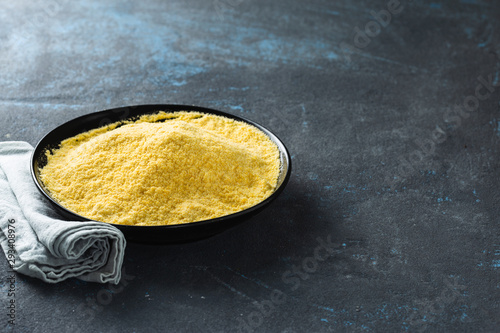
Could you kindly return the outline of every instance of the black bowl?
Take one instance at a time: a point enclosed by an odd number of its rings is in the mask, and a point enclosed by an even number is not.
[[[56,128],[43,137],[37,145],[32,155],[31,166],[31,173],[36,185],[41,192],[60,213],[67,218],[74,221],[92,221],[64,207],[55,200],[44,186],[40,178],[39,170],[47,164],[45,153],[48,149],[58,148],[61,141],[79,134],[108,124],[127,119],[134,119],[146,114],[152,114],[162,111],[168,112],[185,111],[200,112],[222,116],[245,122],[256,127],[263,132],[278,146],[280,153],[281,169],[276,189],[271,196],[254,206],[239,212],[213,219],[183,224],[156,226],[136,226],[112,224],[124,233],[126,240],[147,243],[176,243],[196,240],[208,237],[223,231],[253,216],[264,208],[280,194],[288,182],[291,171],[291,159],[289,153],[283,143],[272,133],[262,126],[252,121],[220,111],[197,106],[181,105],[163,105],[145,105],[131,106],[111,109],[93,113],[76,118]]]

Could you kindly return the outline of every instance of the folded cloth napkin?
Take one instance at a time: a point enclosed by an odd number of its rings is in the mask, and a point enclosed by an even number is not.
[[[121,271],[126,244],[123,234],[113,226],[104,223],[67,221],[58,216],[49,203],[38,190],[31,177],[30,170],[30,159],[33,147],[26,142],[13,142],[0,142],[0,243],[12,268],[16,271],[53,284],[72,277],[87,281],[118,284],[121,277]],[[15,257],[9,256],[15,247]]]

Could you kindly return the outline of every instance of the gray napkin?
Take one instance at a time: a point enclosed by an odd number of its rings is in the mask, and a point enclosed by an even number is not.
[[[16,271],[52,283],[57,283],[73,276],[86,281],[118,284],[121,277],[121,270],[126,244],[123,234],[113,226],[97,222],[87,222],[67,221],[59,217],[35,186],[30,173],[30,159],[33,147],[26,142],[13,142],[0,142],[0,243],[12,268]]]

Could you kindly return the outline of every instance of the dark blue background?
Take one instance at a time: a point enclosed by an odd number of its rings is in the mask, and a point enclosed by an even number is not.
[[[203,1],[89,1],[49,0],[5,2],[0,13],[0,140],[24,140],[34,145],[44,134],[65,121],[90,112],[127,105],[158,103],[200,105],[240,115],[267,126],[283,140],[292,154],[294,170],[287,189],[269,208],[244,224],[212,238],[190,244],[163,246],[128,244],[125,261],[126,283],[116,287],[86,283],[73,279],[54,285],[17,275],[17,317],[15,329],[7,326],[7,315],[0,315],[0,327],[11,332],[139,332],[172,331],[205,332],[241,331],[275,332],[495,331],[499,329],[500,308],[499,145],[500,140],[499,31],[500,5],[497,1],[479,0],[443,1],[402,1],[393,8],[390,1],[303,1],[225,0]],[[7,307],[7,262],[0,260],[1,309]],[[331,255],[321,261],[314,257],[319,238],[332,240]],[[491,83],[486,88],[479,77]]]

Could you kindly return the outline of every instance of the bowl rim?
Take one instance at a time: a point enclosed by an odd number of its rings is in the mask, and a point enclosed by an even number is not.
[[[30,168],[31,175],[34,182],[39,191],[54,205],[67,215],[73,217],[76,221],[105,223],[116,227],[123,230],[159,230],[163,231],[195,228],[199,228],[219,222],[231,220],[243,217],[261,209],[275,199],[283,190],[286,186],[291,174],[291,157],[289,151],[281,140],[275,134],[265,127],[260,124],[246,118],[218,110],[194,105],[174,104],[138,104],[140,105],[123,106],[89,113],[76,117],[57,126],[45,134],[38,142],[31,155]],[[156,109],[156,111],[139,111],[138,115],[149,114],[153,114],[161,111],[170,112],[184,111],[191,112],[199,112],[222,116],[247,123],[255,127],[265,134],[277,145],[280,155],[280,174],[281,182],[275,189],[271,195],[262,201],[250,207],[240,211],[211,219],[178,224],[145,226],[139,225],[127,225],[117,224],[93,220],[78,214],[65,207],[52,197],[39,177],[37,157],[48,149],[48,142],[53,135],[64,128],[78,123],[91,117],[91,118],[102,116],[111,112],[116,112],[127,108],[138,109]],[[94,127],[89,129],[83,129],[80,133],[88,131],[99,127]],[[127,117],[121,120],[133,119],[133,117]],[[283,170],[284,164],[286,164],[286,170]],[[176,109],[173,111],[162,109],[172,109]],[[285,175],[281,177],[284,171]]]

